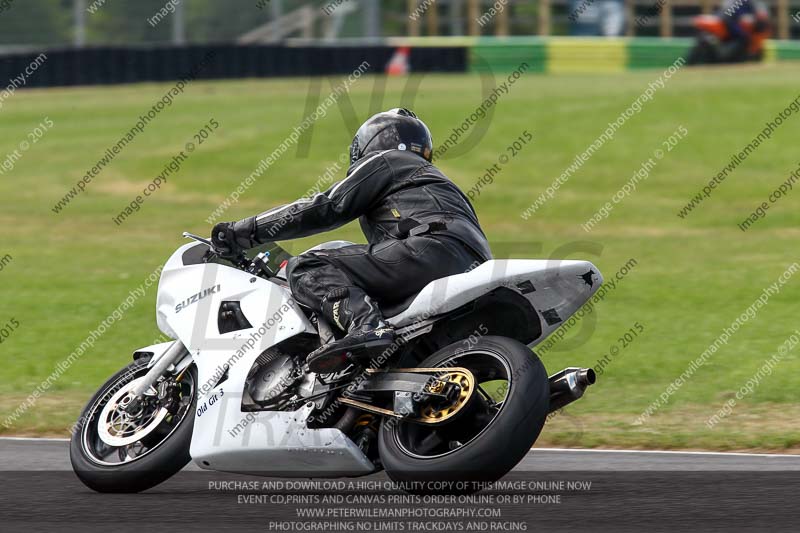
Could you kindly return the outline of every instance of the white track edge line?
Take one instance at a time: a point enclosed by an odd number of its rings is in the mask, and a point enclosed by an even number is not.
[[[733,452],[693,451],[667,450],[636,450],[614,449],[596,449],[574,448],[556,448],[542,447],[540,448],[531,448],[531,451],[562,452],[575,453],[611,453],[634,454],[660,454],[683,455],[708,455],[737,457],[735,456],[757,457],[780,458],[792,458],[800,460],[800,455]],[[69,442],[70,439],[64,438],[11,437],[0,437],[0,441],[59,442]]]
[[[573,448],[542,448],[533,447],[531,451],[566,452],[589,453],[612,453],[635,454],[659,454],[692,455],[737,456],[758,457],[781,458],[791,458],[800,459],[800,455],[794,454],[772,454],[762,453],[728,452],[698,451],[664,450],[637,450],[615,449],[595,449]]]
[[[49,438],[27,437],[0,437],[0,441],[28,441],[53,442],[68,442],[71,440],[67,438]]]

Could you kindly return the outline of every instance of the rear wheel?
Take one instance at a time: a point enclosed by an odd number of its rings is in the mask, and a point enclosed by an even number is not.
[[[535,442],[544,424],[549,407],[549,384],[545,368],[538,358],[528,347],[512,338],[486,336],[465,351],[461,342],[450,345],[420,363],[418,367],[461,367],[469,369],[475,378],[476,390],[456,416],[443,418],[443,422],[433,425],[387,419],[383,422],[379,437],[380,458],[389,477],[398,482],[423,481],[496,481],[516,466]]]
[[[137,361],[120,371],[107,381],[87,404],[72,434],[70,449],[70,457],[74,471],[87,486],[99,492],[129,493],[146,490],[164,481],[182,469],[190,461],[189,450],[194,420],[197,373],[193,365],[177,377],[169,378],[158,385],[159,389],[147,391],[141,406],[135,413],[127,413],[123,407],[131,397],[130,392],[149,370],[146,361]]]

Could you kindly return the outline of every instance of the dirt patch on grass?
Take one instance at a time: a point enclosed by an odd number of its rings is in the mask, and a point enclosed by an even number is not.
[[[101,182],[96,184],[94,188],[98,192],[116,196],[122,196],[135,198],[137,195],[141,195],[144,187],[146,187],[148,182],[133,182],[120,179],[114,179]]]
[[[0,435],[7,436],[64,437],[69,437],[71,428],[76,421],[83,407],[90,398],[90,394],[73,392],[63,394],[41,396],[35,405],[26,411],[13,422],[8,419],[23,402],[27,399],[27,395],[0,395]],[[10,428],[5,427],[6,422],[10,422]]]

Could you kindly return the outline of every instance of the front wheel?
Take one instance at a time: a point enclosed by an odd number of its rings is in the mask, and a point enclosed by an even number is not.
[[[687,63],[690,65],[703,65],[717,63],[719,59],[718,56],[717,47],[705,38],[699,37],[690,51],[688,55]]]
[[[176,377],[170,377],[158,384],[158,388],[146,392],[142,404],[134,414],[122,409],[130,397],[130,392],[149,370],[146,361],[136,361],[112,376],[89,401],[73,431],[70,446],[70,458],[74,471],[84,484],[97,492],[124,493],[140,492],[161,483],[182,469],[190,460],[189,450],[194,420],[197,373],[193,364]]]
[[[476,390],[458,415],[433,426],[408,421],[384,420],[379,437],[380,458],[389,477],[396,482],[461,481],[495,482],[518,464],[536,440],[545,422],[549,407],[549,383],[544,365],[528,347],[512,338],[485,336],[464,351],[462,341],[442,349],[419,364],[421,368],[459,367],[468,368],[475,378]]]

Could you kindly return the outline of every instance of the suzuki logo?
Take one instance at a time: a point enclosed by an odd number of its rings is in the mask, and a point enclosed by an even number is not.
[[[196,303],[210,295],[216,293],[220,291],[221,285],[218,285],[211,287],[191,296],[177,305],[176,304],[175,310],[176,314],[180,312],[184,309],[195,303]]]

